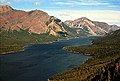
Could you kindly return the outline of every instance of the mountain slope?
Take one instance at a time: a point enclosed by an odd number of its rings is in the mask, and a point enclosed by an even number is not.
[[[28,32],[31,33],[41,34],[45,33],[49,33],[51,35],[58,36],[62,36],[60,35],[66,36],[68,34],[72,35],[72,34],[79,36],[88,36],[93,35],[91,36],[101,35],[105,35],[103,34],[107,33],[111,31],[114,31],[118,29],[119,29],[119,27],[115,25],[108,25],[107,23],[99,22],[92,21],[87,18],[83,17],[75,20],[73,21],[65,21],[64,23],[59,19],[53,16],[50,16],[45,12],[39,10],[35,10],[29,11],[28,12],[20,10],[16,10],[9,6],[0,6],[0,29],[2,30],[11,31],[15,30],[19,31],[21,29],[26,30],[24,29],[28,29]],[[67,29],[69,30],[66,30]]]
[[[49,43],[53,41],[55,41],[59,39],[60,39],[60,37],[52,36],[54,35],[49,35],[49,33],[41,34],[29,33],[28,30],[29,29],[23,30],[22,29],[18,31],[16,30],[11,31],[7,32],[2,30],[2,32],[0,29],[0,54],[15,53],[13,52],[23,51],[26,46],[30,44],[38,44]]]
[[[2,30],[11,31],[15,30],[19,31],[21,29],[26,30],[24,29],[29,29],[27,30],[31,33],[41,34],[44,33],[48,33],[48,31],[51,35],[55,35],[55,37],[58,33],[56,32],[66,32],[66,30],[58,23],[62,21],[56,21],[60,19],[55,18],[57,17],[50,16],[45,12],[38,10],[29,11],[29,12],[24,11],[20,10],[16,10],[9,6],[0,6],[0,22],[1,20],[0,29]]]
[[[69,20],[64,22],[65,24],[71,28],[76,28],[76,30],[78,34],[93,35],[93,36],[100,35],[104,35],[105,33],[109,33],[110,31],[114,31],[120,29],[120,27],[119,27],[115,25],[108,25],[107,23],[101,22],[92,21],[89,19],[85,17],[81,17],[83,18],[79,18],[73,21]]]
[[[4,53],[5,51],[10,52],[14,50],[14,51],[18,51],[22,49],[27,45],[33,43],[31,44],[40,43],[44,43],[58,40],[63,38],[67,38],[83,36],[94,35],[92,36],[99,35],[100,35],[106,32],[112,30],[110,29],[114,30],[118,29],[118,27],[114,25],[109,28],[106,24],[104,25],[100,25],[101,27],[102,28],[98,27],[99,23],[99,22],[94,23],[90,20],[86,18],[81,18],[74,21],[71,21],[67,22],[67,21],[64,23],[59,19],[53,16],[49,16],[47,13],[40,10],[36,10],[28,11],[28,12],[20,10],[16,10],[9,6],[2,6],[0,5],[0,41],[1,46],[0,47],[0,53]],[[45,39],[46,41],[42,40]],[[95,27],[93,26],[96,25]],[[99,29],[100,31],[97,30]]]
[[[24,11],[20,10],[16,10],[9,6],[1,6],[0,4],[0,54],[7,53],[15,52],[19,51],[24,50],[24,47],[29,44],[47,43],[50,42],[55,41],[61,39],[63,39],[67,37],[71,37],[72,35],[72,32],[68,30],[65,29],[64,26],[61,25],[62,21],[59,19],[53,16],[50,16],[46,13],[42,11],[38,10],[29,11],[29,12]],[[67,33],[68,31],[71,32],[71,33],[69,36]],[[69,30],[69,27],[68,28]]]
[[[42,11],[38,10],[31,11],[27,12],[19,10],[15,10],[13,9],[9,6],[0,6],[0,10],[1,14],[0,12],[1,17],[0,15],[1,22],[0,27],[3,29],[8,31],[9,30],[16,30],[25,29],[29,29],[29,32],[40,34],[41,33],[46,33],[47,29],[47,28],[46,24],[45,24],[50,17],[48,14]]]

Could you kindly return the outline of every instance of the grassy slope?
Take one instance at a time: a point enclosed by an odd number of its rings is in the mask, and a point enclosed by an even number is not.
[[[78,53],[89,54],[93,55],[93,58],[87,60],[86,63],[69,71],[64,72],[52,77],[51,79],[50,77],[50,81],[119,81],[120,77],[120,30],[117,30],[117,31],[106,36],[95,40],[93,41],[93,45],[85,46],[68,47],[63,48],[66,49],[66,50]]]
[[[46,43],[54,41],[58,39],[58,37],[52,36],[48,34],[39,34],[41,35],[31,33],[31,34],[26,30],[20,30],[19,32],[17,31],[5,32],[7,31],[0,31],[0,54],[4,53],[15,52],[22,50],[23,50],[26,45],[31,44],[37,44]]]

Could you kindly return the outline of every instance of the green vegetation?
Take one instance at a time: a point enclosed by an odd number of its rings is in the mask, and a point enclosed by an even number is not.
[[[72,37],[78,37],[83,36],[78,34],[77,35],[76,28],[71,28],[66,25],[66,24],[63,23],[61,24],[67,32],[68,35]]]
[[[0,54],[12,52],[15,52],[23,50],[25,46],[27,46],[29,44],[36,44],[47,43],[58,40],[59,38],[60,40],[60,38],[50,35],[46,33],[47,34],[42,34],[38,35],[40,34],[29,33],[27,29],[26,30],[22,30],[18,31],[14,30],[15,31],[8,31],[8,32],[1,30],[0,33]],[[63,38],[62,36],[61,38]]]
[[[98,38],[98,39],[93,40],[93,44],[88,46],[77,46],[73,47],[69,46],[70,47],[64,47],[64,49],[69,51],[77,53],[88,54],[93,55],[93,57],[89,59],[84,63],[86,64],[83,64],[78,67],[74,68],[71,70],[64,72],[52,77],[51,79],[50,77],[50,81],[119,81],[120,79],[120,30],[117,30],[117,31],[109,33],[109,34],[103,37]]]

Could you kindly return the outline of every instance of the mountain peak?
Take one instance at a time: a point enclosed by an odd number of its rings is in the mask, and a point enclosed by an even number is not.
[[[2,6],[4,5],[0,5],[0,13],[8,12],[9,11],[13,10],[13,8],[8,5]]]
[[[87,20],[91,20],[86,17],[82,17],[79,19]]]
[[[77,30],[78,28],[77,33],[83,33],[81,34],[85,33],[84,34],[96,36],[97,35],[104,35],[104,34],[109,32],[112,31],[118,30],[120,28],[118,26],[114,26],[108,25],[108,24],[103,22],[99,22],[93,21],[85,17],[81,17],[81,18],[76,19],[73,21],[65,21],[64,23],[71,28],[76,28]]]
[[[33,10],[28,12],[30,13],[28,14],[39,14],[43,15],[44,14],[48,14],[46,12],[39,10]]]
[[[73,20],[77,22],[78,20],[78,22],[81,21],[86,21],[84,20],[92,21],[86,17],[83,17]]]

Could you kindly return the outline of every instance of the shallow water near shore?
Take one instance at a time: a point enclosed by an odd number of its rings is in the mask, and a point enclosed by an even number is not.
[[[55,42],[48,44],[39,44],[29,45],[29,46],[25,48],[25,51],[16,53],[14,55],[13,53],[4,55],[0,55],[0,81],[47,81],[47,79],[54,75],[55,75],[66,70],[69,70],[84,63],[87,59],[91,57],[92,56],[88,56],[80,54],[76,54],[68,52],[62,49],[65,46],[72,46],[87,45],[91,44],[91,39],[95,38],[93,37],[90,37],[86,38],[75,38],[67,40],[61,40],[57,42]]]

